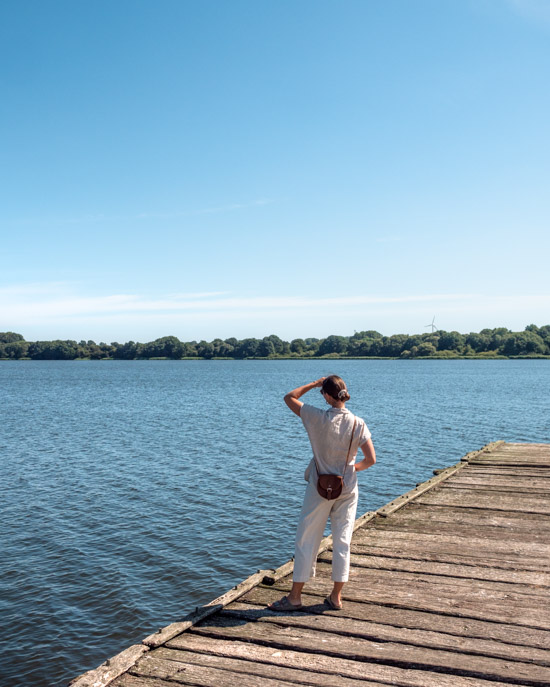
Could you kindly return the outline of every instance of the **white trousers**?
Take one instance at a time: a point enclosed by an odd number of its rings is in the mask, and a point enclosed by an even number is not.
[[[316,561],[320,544],[327,521],[330,516],[333,544],[332,571],[332,580],[338,582],[346,582],[349,577],[350,555],[350,546],[357,507],[358,495],[357,487],[352,493],[344,494],[334,500],[326,500],[318,494],[315,482],[309,482],[307,486],[297,531],[296,539],[293,582],[307,582],[309,578],[315,576]]]

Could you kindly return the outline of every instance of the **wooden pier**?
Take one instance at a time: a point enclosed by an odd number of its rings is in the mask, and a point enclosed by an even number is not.
[[[285,614],[268,611],[265,606],[290,591],[292,561],[275,571],[260,571],[228,593],[184,619],[161,630],[72,683],[72,687],[174,687],[181,685],[212,687],[290,687],[298,685],[348,687],[389,685],[404,687],[500,687],[518,685],[550,686],[550,445],[494,443],[464,457],[458,464],[437,472],[435,477],[384,507],[358,519],[353,539],[350,580],[344,589],[344,609],[330,612],[322,601],[330,589],[331,538],[322,543],[316,577],[307,584],[303,595],[304,611]]]

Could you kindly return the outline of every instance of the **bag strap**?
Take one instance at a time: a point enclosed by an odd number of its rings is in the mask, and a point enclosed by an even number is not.
[[[355,430],[357,423],[357,419],[358,418],[354,417],[354,422],[351,435],[350,440],[343,472],[342,477],[342,481],[344,478],[345,472],[347,468],[348,463],[354,436]],[[313,455],[318,477],[321,474],[319,468],[316,457],[314,452]]]
[[[352,445],[356,426],[357,422],[357,418],[355,416],[354,418],[354,422],[351,435],[350,442],[347,453],[346,460],[342,477],[342,481],[344,478],[346,469],[349,461],[349,457],[351,450]]]

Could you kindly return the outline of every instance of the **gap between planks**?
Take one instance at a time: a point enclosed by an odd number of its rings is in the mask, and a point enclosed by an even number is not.
[[[336,659],[347,658],[363,663],[375,663],[396,667],[467,676],[474,678],[499,680],[548,687],[550,672],[547,666],[527,662],[506,660],[440,649],[435,650],[397,642],[383,641],[370,642],[360,638],[330,634],[330,641],[325,633],[307,628],[290,627],[256,622],[242,624],[242,620],[217,615],[190,629],[190,634],[219,639],[223,641],[234,640],[247,641],[285,651],[291,649],[317,655],[331,656]],[[177,648],[178,642],[177,638],[169,644]]]
[[[389,642],[433,650],[443,650],[462,655],[466,654],[519,662],[531,662],[541,666],[550,666],[550,653],[544,649],[536,649],[530,645],[505,643],[489,638],[472,637],[434,630],[413,628],[405,628],[401,625],[375,622],[369,619],[361,619],[348,615],[326,613],[327,609],[321,604],[309,606],[307,612],[289,615],[281,618],[266,610],[265,606],[247,602],[233,602],[220,613],[221,617],[240,619],[292,628],[297,627],[341,636],[367,640],[373,642]]]
[[[160,648],[154,652],[176,661],[191,660],[209,663],[217,659],[248,662],[247,668],[251,674],[263,676],[265,670],[273,669],[277,671],[286,669],[302,671],[297,684],[332,687],[359,687],[359,680],[361,685],[390,685],[394,687],[500,687],[514,687],[514,683],[488,682],[484,680],[473,680],[468,677],[437,675],[411,669],[403,669],[374,664],[359,663],[345,658],[337,659],[290,650],[273,652],[271,648],[258,644],[253,644],[237,641],[223,643],[204,637],[196,637],[189,634],[181,636],[178,648]]]

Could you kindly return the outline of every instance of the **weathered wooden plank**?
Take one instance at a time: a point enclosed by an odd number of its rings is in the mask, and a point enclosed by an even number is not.
[[[466,580],[484,580],[496,582],[503,582],[509,584],[532,585],[550,588],[550,573],[523,571],[506,570],[477,566],[452,564],[421,560],[417,560],[371,555],[351,554],[351,565],[369,569],[392,571],[404,571],[410,573],[418,573],[431,574],[453,578],[462,578]],[[329,564],[332,560],[330,552],[325,552],[319,556],[318,560]]]
[[[547,465],[548,461],[546,457],[544,456],[539,457],[535,456],[523,458],[519,456],[509,456],[501,458],[497,457],[488,456],[475,458],[468,461],[468,465],[481,465],[485,466],[490,465],[503,465],[511,467],[542,467]]]
[[[371,620],[356,620],[345,614],[328,611],[319,597],[315,605],[307,607],[306,612],[289,614],[281,622],[281,616],[261,606],[237,602],[225,608],[221,615],[227,617],[241,618],[252,621],[280,624],[283,622],[286,627],[298,627],[347,636],[358,637],[372,641],[383,641],[403,643],[425,648],[453,650],[476,655],[537,663],[538,665],[550,666],[550,649],[536,649],[531,646],[512,645],[499,641],[467,637],[458,637],[447,633],[422,630],[413,630],[398,626],[375,623]]]
[[[515,455],[528,456],[535,453],[545,455],[549,455],[549,444],[521,443],[502,442],[499,446],[494,448],[492,452],[496,455],[504,455],[511,454]]]
[[[410,610],[371,603],[353,601],[347,598],[347,587],[343,593],[346,597],[344,609],[337,615],[348,618],[413,630],[422,630],[438,633],[444,633],[451,636],[470,638],[507,644],[548,650],[550,646],[550,631],[523,627],[512,624],[489,622],[482,620],[463,618],[418,610]],[[263,607],[279,598],[282,593],[280,589],[257,587],[242,597],[240,601]],[[322,605],[324,597],[306,592],[302,594],[303,602],[309,613],[337,614]]]
[[[507,513],[496,511],[486,511],[463,507],[457,507],[421,504],[410,504],[401,510],[390,518],[379,518],[369,524],[368,529],[404,528],[418,524],[423,524],[441,526],[451,526],[455,528],[456,533],[460,533],[463,527],[466,531],[476,530],[486,536],[487,532],[493,531],[500,537],[504,538],[520,536],[522,541],[530,541],[529,535],[541,532],[550,533],[550,516],[542,516],[538,514],[524,513]]]
[[[429,491],[463,469],[468,466],[468,461],[482,455],[489,454],[505,443],[501,440],[487,445],[476,451],[471,452],[464,456],[459,463],[434,472],[434,477],[422,483],[417,484],[415,488],[404,494],[377,510],[379,516],[386,517],[395,512],[421,495]]]
[[[71,687],[105,687],[110,684],[132,666],[143,654],[149,650],[145,645],[134,645],[106,661],[97,668],[87,672],[70,683]]]
[[[508,513],[523,512],[550,517],[550,500],[546,494],[532,492],[526,493],[521,491],[517,493],[495,489],[477,489],[477,490],[442,487],[432,494],[421,497],[419,502],[445,506],[450,505],[456,507],[461,503],[466,507],[477,508],[481,510],[494,510]]]
[[[512,480],[516,478],[521,479],[531,479],[539,481],[544,485],[550,481],[550,476],[549,471],[545,471],[545,475],[539,471],[527,472],[523,470],[517,472],[510,468],[505,470],[500,468],[470,467],[468,470],[468,476],[477,479],[490,481],[493,478],[499,478]]]
[[[518,495],[536,498],[547,498],[550,493],[550,487],[542,488],[534,485],[528,486],[517,486],[497,484],[484,484],[478,481],[477,485],[469,482],[464,483],[458,482],[442,485],[438,488],[443,489],[453,489],[473,492],[476,486],[485,493],[489,492],[501,494],[509,496],[513,494],[517,499]]]
[[[487,452],[472,456],[472,457],[477,459],[478,457],[501,458],[505,459],[511,457],[517,457],[525,459],[529,459],[533,456],[543,457],[548,458],[549,454],[547,446],[540,446],[538,447],[532,444],[528,444],[524,446],[514,446],[510,444],[505,445],[496,449],[489,454]]]
[[[469,540],[479,539],[481,534],[487,542],[502,542],[511,544],[518,543],[525,543],[545,545],[550,539],[550,528],[542,527],[538,530],[522,528],[515,528],[511,525],[506,529],[501,526],[462,524],[454,524],[450,522],[441,522],[439,527],[431,520],[423,520],[419,519],[402,522],[388,520],[387,524],[378,526],[370,532],[383,534],[387,532],[404,532],[409,534],[412,541],[417,534],[446,535],[461,539],[464,546],[469,546]]]
[[[472,456],[468,461],[476,461],[491,460],[496,462],[498,461],[507,465],[510,460],[518,462],[521,465],[526,465],[528,468],[531,461],[535,459],[538,463],[549,460],[548,453],[545,451],[534,450],[526,453],[519,451],[503,451],[490,454],[476,456]]]
[[[350,580],[345,589],[345,598],[355,601],[362,601],[465,617],[521,625],[544,630],[550,630],[550,617],[548,613],[548,603],[539,597],[508,593],[492,590],[473,582],[471,587],[452,584],[435,583],[433,580],[423,581],[416,579],[408,584],[395,573],[360,575],[352,568],[350,572]],[[317,576],[308,582],[308,590],[314,594],[325,595],[330,588],[330,566],[320,563],[317,567]],[[275,586],[284,592],[288,592],[291,584],[281,581]]]
[[[527,456],[535,453],[544,455],[548,455],[550,444],[522,443],[503,442],[500,446],[495,449],[495,454],[507,453]]]
[[[238,639],[285,649],[298,649],[308,652],[364,661],[373,661],[408,668],[436,670],[485,679],[528,681],[532,684],[547,687],[550,682],[550,668],[530,663],[469,655],[467,662],[462,655],[454,651],[434,650],[403,643],[369,641],[347,636],[333,634],[302,628],[255,622],[243,622],[242,620],[216,615],[191,628],[189,632],[198,635],[234,640]]]
[[[323,687],[357,687],[357,681],[345,677],[316,672],[314,660],[307,670],[287,667],[282,665],[209,654],[162,648],[154,652],[148,661],[141,661],[132,672],[141,676],[161,677],[180,684],[198,685],[206,687],[236,687],[260,687],[283,687],[284,685],[294,687],[298,684],[315,684],[322,681]],[[378,681],[364,680],[362,684],[375,687],[386,684]]]
[[[550,471],[548,468],[518,467],[493,466],[469,465],[464,469],[462,474],[474,475],[501,476],[506,476],[511,477],[516,476],[521,478],[531,476],[538,479],[545,480],[550,479]]]
[[[167,681],[159,679],[149,678],[133,675],[129,673],[126,673],[111,683],[112,687],[171,687],[171,683]],[[91,686],[95,687],[95,685]]]
[[[520,455],[527,455],[534,453],[545,455],[548,455],[550,444],[540,444],[523,442],[519,443],[503,442],[500,446],[495,449],[495,453],[506,453],[504,452],[516,453]]]
[[[507,443],[503,443],[498,447],[496,447],[492,453],[496,455],[516,455],[526,457],[534,454],[548,456],[550,452],[547,444],[539,444],[525,443],[521,444]]]
[[[503,491],[507,491],[511,488],[515,488],[520,492],[524,492],[528,495],[532,489],[543,491],[547,491],[550,485],[550,480],[543,477],[531,477],[527,475],[523,477],[502,475],[478,475],[472,472],[468,473],[464,470],[459,478],[448,480],[439,486],[440,488],[461,486],[465,487],[469,487],[474,490],[488,491],[491,489],[499,488]]]
[[[510,495],[493,495],[489,492],[482,493],[478,491],[454,493],[450,490],[439,489],[421,495],[416,503],[432,505],[442,505],[456,507],[463,507],[512,512],[524,512],[537,513],[543,515],[550,515],[550,500],[544,499],[529,498],[524,496],[520,499]]]
[[[509,460],[506,465],[510,468],[516,467],[517,468],[537,468],[545,465],[545,461],[534,462],[530,463],[523,463],[516,461]],[[486,460],[488,461],[473,461],[467,464],[470,466],[501,466],[504,464],[501,462],[492,461]]]
[[[518,570],[538,572],[550,572],[550,565],[546,557],[541,557],[521,555],[512,558],[503,552],[478,553],[459,544],[453,545],[447,544],[443,547],[421,547],[415,541],[401,542],[396,546],[395,542],[386,542],[379,545],[372,543],[361,544],[352,542],[351,552],[360,555],[369,555],[386,556],[390,558],[398,558],[452,563],[507,570]]]
[[[535,479],[528,479],[524,485],[500,482],[484,482],[483,478],[479,478],[475,480],[459,481],[441,486],[441,489],[458,489],[474,491],[479,490],[485,492],[500,492],[507,495],[522,495],[521,498],[532,496],[534,498],[547,498],[550,493],[550,480],[546,480],[548,485],[541,485],[537,483]],[[531,485],[526,483],[531,481]]]
[[[241,687],[258,687],[260,675],[262,687],[296,687],[296,681],[283,679],[280,675],[274,674],[284,672],[280,669],[268,671],[249,662],[232,662],[226,659],[218,665],[212,665],[212,661],[204,661],[196,662],[180,660],[176,661],[163,659],[152,655],[148,661],[140,661],[130,672],[143,678],[157,678],[169,681],[165,684],[192,685],[203,687],[233,687],[237,684]],[[377,686],[381,683],[369,683]],[[297,677],[297,671],[293,671]],[[184,652],[179,652],[182,656]]]
[[[447,633],[419,630],[413,630],[396,626],[375,623],[371,621],[353,619],[346,615],[326,612],[326,608],[319,602],[314,606],[309,608],[303,613],[288,614],[283,620],[285,627],[297,627],[365,639],[371,641],[382,641],[402,643],[426,648],[459,651],[467,654],[529,662],[550,667],[550,649],[543,650],[530,647],[511,645],[501,642],[484,639],[454,636]],[[250,621],[281,624],[281,616],[262,606],[236,602],[225,608],[221,615],[225,617],[241,618]]]
[[[520,466],[541,468],[548,467],[549,455],[548,451],[533,451],[530,453],[514,452],[506,453],[501,456],[497,454],[494,456],[477,456],[473,457],[472,461],[482,460],[488,458],[497,460],[502,457],[501,462],[509,466],[509,461],[517,462]]]
[[[483,555],[493,553],[506,553],[512,557],[519,557],[524,556],[539,557],[543,561],[550,562],[550,543],[546,544],[521,541],[497,541],[485,539],[481,537],[470,537],[468,546],[478,554]],[[372,545],[376,543],[386,547],[393,545],[400,546],[402,542],[411,544],[410,537],[403,531],[387,529],[373,530],[357,530],[352,540],[354,544]],[[416,533],[413,544],[419,547],[424,547],[428,550],[445,550],[457,546],[464,549],[465,542],[463,537],[433,532],[431,533]]]
[[[523,607],[529,608],[538,603],[550,603],[550,594],[548,588],[536,585],[514,584],[469,578],[470,580],[458,577],[442,576],[435,574],[413,573],[402,571],[383,570],[371,569],[367,575],[358,566],[350,569],[350,582],[358,581],[371,585],[386,586],[394,588],[428,590],[435,594],[455,598],[459,598],[464,595],[471,599],[478,598],[482,599],[501,598],[514,605],[518,608]],[[317,568],[319,575],[329,577],[332,565],[319,561]]]
[[[453,477],[446,481],[442,486],[448,486],[465,485],[487,489],[489,486],[494,487],[500,487],[524,489],[528,490],[532,488],[547,490],[550,488],[550,470],[548,477],[522,476],[512,476],[504,474],[498,475],[481,475],[464,470],[458,475]]]
[[[485,681],[481,679],[421,670],[403,668],[370,662],[364,662],[317,653],[314,655],[294,648],[281,650],[265,645],[236,640],[232,641],[225,641],[203,636],[194,636],[190,633],[184,633],[168,643],[170,647],[174,647],[171,659],[175,653],[197,651],[206,657],[243,658],[253,663],[287,667],[305,671],[309,674],[310,681],[304,684],[325,685],[325,680],[336,680],[335,687],[340,687],[337,680],[341,678],[355,680],[378,680],[382,683],[396,687],[518,687],[516,682]],[[159,648],[154,653],[172,651],[167,648]]]
[[[377,513],[379,516],[386,517],[392,514],[423,494],[430,491],[436,486],[455,474],[466,466],[466,463],[459,463],[441,471],[434,477],[422,483],[418,484],[415,488],[400,496],[384,506],[378,509]]]
[[[391,518],[376,524],[370,529],[371,533],[382,532],[406,532],[413,540],[416,534],[427,534],[448,535],[463,539],[463,544],[467,546],[470,539],[479,539],[482,534],[484,539],[505,542],[527,542],[533,544],[546,544],[550,539],[550,527],[544,526],[535,529],[536,525],[531,524],[530,529],[526,527],[515,528],[510,518],[502,518],[508,521],[508,528],[501,524],[497,526],[488,524],[464,522],[450,519],[446,521],[442,518],[440,522],[430,518],[421,518],[401,520]]]

